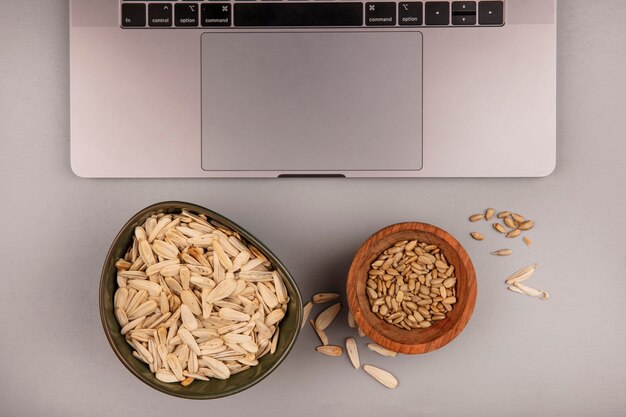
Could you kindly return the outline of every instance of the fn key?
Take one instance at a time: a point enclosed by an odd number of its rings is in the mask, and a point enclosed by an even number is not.
[[[146,4],[131,4],[123,3],[121,10],[121,25],[124,27],[144,27],[146,24]]]

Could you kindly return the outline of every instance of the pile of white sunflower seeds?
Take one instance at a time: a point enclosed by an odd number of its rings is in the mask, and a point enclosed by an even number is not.
[[[370,305],[371,311],[381,319],[400,328],[408,330],[430,327],[435,321],[443,320],[456,302],[456,279],[454,266],[450,264],[437,245],[412,240],[398,242],[386,250],[372,263],[369,271],[366,289]]]
[[[257,365],[261,357],[275,352],[279,337],[279,324],[285,315],[289,298],[282,278],[269,261],[258,249],[245,243],[237,233],[200,215],[182,209],[180,214],[161,214],[150,216],[143,225],[136,227],[132,244],[124,258],[116,262],[118,287],[114,297],[115,315],[128,344],[134,349],[133,356],[146,363],[159,381],[187,385],[195,380],[224,379]]]

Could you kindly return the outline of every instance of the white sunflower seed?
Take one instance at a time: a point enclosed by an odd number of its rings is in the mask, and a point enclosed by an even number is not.
[[[304,328],[304,327],[307,322],[313,306],[312,302],[308,302],[303,308],[303,317],[301,327],[301,329]]]
[[[341,308],[341,303],[336,303],[321,312],[317,317],[315,321],[316,327],[320,330],[325,330],[332,322],[340,310]]]
[[[231,373],[230,369],[222,362],[209,356],[203,356],[202,358],[208,367],[214,374],[216,378],[221,379],[227,379],[230,377]]]
[[[343,350],[340,346],[328,345],[324,345],[316,347],[316,351],[325,355],[334,357],[341,356],[343,352]]]
[[[159,381],[167,383],[172,383],[179,382],[178,378],[171,372],[167,370],[163,369],[159,369],[155,374],[156,377]]]
[[[351,337],[350,337],[346,339],[345,343],[347,352],[350,360],[355,369],[358,369],[360,366],[360,362],[359,357],[358,350],[355,339]]]
[[[311,300],[314,304],[320,304],[330,302],[336,300],[340,298],[340,295],[336,293],[320,293],[313,295],[313,296]]]
[[[127,283],[129,288],[133,288],[137,290],[145,290],[151,296],[159,296],[162,289],[160,285],[154,282],[149,281],[145,280],[129,280]]]
[[[238,321],[246,321],[246,322],[250,320],[250,315],[235,310],[231,308],[221,308],[218,313],[220,317],[227,320]]]
[[[169,353],[166,357],[166,361],[171,371],[175,376],[178,381],[182,381],[184,379],[182,366],[179,359],[175,354],[171,353]]]
[[[184,343],[188,346],[193,353],[197,355],[201,355],[200,349],[193,335],[184,327],[180,327],[178,331],[178,335],[182,341]]]
[[[356,324],[353,316],[351,312],[352,311],[348,311],[348,324],[350,328],[356,328]]]
[[[526,267],[522,268],[514,273],[506,280],[506,284],[510,285],[518,282],[522,282],[530,278],[533,274],[535,270],[538,266],[538,264],[534,264]]]
[[[274,309],[279,303],[278,299],[274,293],[274,292],[269,289],[265,284],[260,282],[260,283],[256,284],[260,294],[264,302],[270,309]]]
[[[156,301],[150,300],[145,302],[133,310],[128,314],[128,319],[133,320],[139,317],[146,316],[150,314],[155,311],[158,305]]]
[[[282,309],[275,309],[266,316],[265,322],[266,326],[270,326],[279,322],[284,317],[285,313]]]
[[[325,332],[324,331],[317,328],[314,320],[310,320],[310,323],[323,345],[328,345],[329,341],[327,336]]]
[[[398,380],[389,372],[374,366],[367,364],[363,366],[363,370],[366,372],[380,383],[386,387],[392,389],[396,388],[398,385]]]
[[[373,343],[370,343],[366,345],[369,349],[383,356],[394,357],[398,354],[397,353],[382,347],[377,344]]]

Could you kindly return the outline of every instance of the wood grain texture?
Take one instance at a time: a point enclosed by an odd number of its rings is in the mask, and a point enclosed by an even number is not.
[[[471,259],[460,243],[451,235],[445,231],[430,224],[415,222],[407,222],[389,226],[377,232],[365,241],[356,254],[349,270],[347,281],[347,294],[349,307],[357,324],[369,338],[383,347],[396,352],[411,354],[420,354],[435,350],[447,344],[460,334],[468,322],[473,312],[477,294],[476,274]],[[435,322],[430,328],[409,331],[399,328],[380,319],[371,312],[365,287],[371,263],[385,250],[401,240],[415,240],[429,244],[437,244],[451,265],[454,265],[457,278],[457,302],[444,320]]]

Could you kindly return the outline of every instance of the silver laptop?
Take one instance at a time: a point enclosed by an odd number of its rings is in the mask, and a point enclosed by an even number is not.
[[[556,0],[453,1],[255,0],[206,1],[70,0],[71,158],[73,172],[82,177],[279,177],[304,176],[387,177],[528,177],[549,175],[556,165]]]

